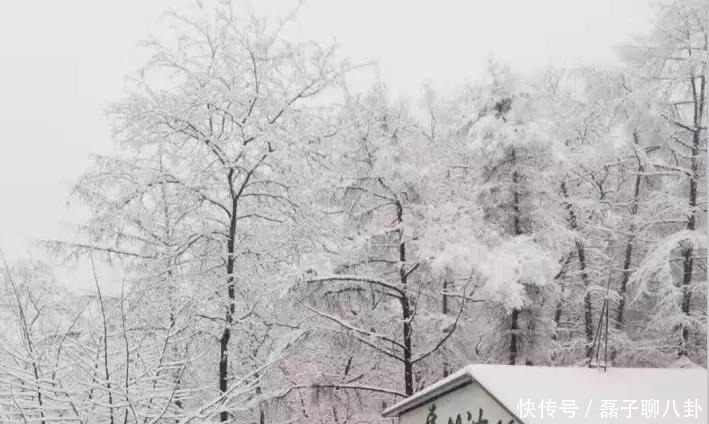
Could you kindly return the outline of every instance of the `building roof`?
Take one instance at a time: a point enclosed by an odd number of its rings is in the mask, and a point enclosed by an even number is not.
[[[609,368],[605,371],[599,368],[519,366],[476,364],[464,368],[383,411],[385,417],[396,416],[426,403],[444,394],[469,383],[476,382],[523,424],[542,424],[567,422],[582,423],[598,423],[602,400],[615,400],[619,422],[626,424],[645,423],[670,424],[707,422],[707,370],[703,368]],[[519,402],[530,400],[538,407],[542,400],[552,400],[560,407],[562,400],[573,400],[577,408],[576,416],[569,421],[569,417],[557,411],[554,417],[541,417],[538,409],[533,416],[519,417]],[[650,420],[641,416],[641,400],[659,400],[659,416]],[[699,400],[702,409],[696,418],[684,418],[686,400]],[[631,418],[627,418],[628,411],[621,408],[630,404],[623,401],[637,401],[632,406],[639,409],[631,411]],[[674,413],[672,401],[680,417]],[[668,413],[661,417],[668,407]]]

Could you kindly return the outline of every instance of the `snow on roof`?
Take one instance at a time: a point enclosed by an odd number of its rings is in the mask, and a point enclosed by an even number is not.
[[[504,407],[517,417],[518,421],[525,424],[578,423],[598,423],[602,404],[603,400],[615,400],[618,419],[602,419],[603,422],[616,422],[626,424],[642,424],[651,422],[655,424],[707,423],[707,369],[700,368],[609,368],[605,371],[599,368],[522,366],[476,364],[467,366],[383,411],[385,417],[397,416],[453,390],[471,382],[477,382]],[[573,401],[578,409],[573,419],[557,410],[554,417],[540,417],[539,409],[534,412],[535,418],[527,414],[522,420],[518,404],[529,399],[538,407],[542,400],[552,400],[560,407],[562,400]],[[641,413],[641,400],[659,400],[659,415],[655,418],[642,418]],[[697,399],[701,407],[697,418],[685,418],[685,401]],[[626,418],[628,411],[620,408],[629,404],[623,401],[636,401],[632,406],[639,409],[631,411],[631,418]],[[672,401],[679,417],[674,413]],[[666,416],[662,417],[668,407]]]

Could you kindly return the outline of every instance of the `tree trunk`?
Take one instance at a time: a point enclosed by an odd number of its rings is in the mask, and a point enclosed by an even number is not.
[[[590,284],[587,272],[587,268],[585,247],[582,241],[577,237],[575,243],[579,265],[580,276],[585,290],[584,299],[584,331],[587,343],[586,355],[589,359],[592,351],[593,335],[593,322],[592,299],[589,291]],[[568,192],[565,181],[562,181],[560,188],[564,198],[564,205],[567,210],[570,230],[578,231],[578,224],[574,209],[569,200]]]
[[[627,285],[631,273],[630,268],[632,262],[632,258],[634,242],[635,237],[632,233],[633,229],[631,227],[631,234],[626,243],[624,255],[623,274],[619,290],[619,302],[617,308],[615,328],[621,330],[623,326],[624,314],[624,310],[626,299]]]
[[[447,317],[449,309],[448,306],[448,296],[445,294],[448,287],[448,283],[447,279],[443,279],[443,285],[442,306],[442,314]],[[447,377],[450,373],[450,365],[447,359],[444,350],[443,361],[443,377]]]
[[[411,338],[412,332],[411,321],[411,312],[409,300],[406,294],[407,278],[407,272],[405,268],[406,258],[406,253],[403,228],[403,208],[400,202],[396,202],[397,219],[399,227],[397,230],[398,234],[399,252],[399,271],[400,281],[404,290],[404,294],[401,298],[402,315],[403,323],[403,356],[404,372],[405,394],[408,396],[413,394],[413,374],[412,351],[412,342]]]
[[[265,424],[266,417],[265,416],[265,409],[263,403],[259,398],[258,406],[258,410],[259,424]],[[260,383],[255,387],[255,392],[257,396],[261,397],[263,391]],[[260,380],[260,375],[257,371],[254,375],[254,379]],[[253,352],[253,357],[256,357],[257,352]]]
[[[554,315],[555,331],[551,338],[554,340],[558,340],[558,330],[560,322],[561,317],[563,312],[563,300],[565,288],[562,284],[559,284],[560,288],[560,292],[558,300],[556,304]],[[555,275],[554,280],[558,280],[562,279],[565,275],[567,267],[571,259],[571,255],[567,256],[558,273]]]
[[[560,298],[558,302],[557,303],[554,314],[554,320],[556,329],[558,329],[563,310],[563,306],[562,304],[561,297],[563,297],[564,292],[564,288],[562,287],[561,289]],[[555,332],[552,337],[553,341],[558,339],[558,334],[555,330]]]
[[[623,325],[627,286],[631,272],[630,268],[632,263],[632,259],[634,244],[636,237],[636,225],[634,221],[638,212],[640,191],[641,183],[644,166],[638,157],[638,164],[636,177],[634,185],[634,192],[630,210],[631,223],[629,227],[629,236],[626,242],[624,254],[623,273],[619,291],[619,302],[617,307],[615,328],[621,330]],[[635,147],[639,148],[639,142],[637,131],[633,133]],[[614,350],[612,357],[616,356]]]
[[[519,194],[517,186],[519,182],[519,176],[516,167],[516,151],[513,147],[511,151],[510,156],[513,168],[512,179],[513,185],[512,189],[513,193],[513,202],[512,206],[513,210],[513,232],[516,237],[522,234],[520,218],[520,203]],[[515,308],[512,312],[511,316],[510,335],[509,360],[509,364],[513,365],[516,364],[518,353],[518,345],[519,315],[520,311],[519,308]]]
[[[229,236],[227,242],[227,259],[226,264],[228,304],[225,314],[225,324],[220,341],[219,376],[218,375],[220,393],[223,395],[228,391],[228,346],[231,335],[231,327],[233,323],[233,318],[235,310],[235,294],[234,279],[235,243],[238,199],[233,189],[233,185],[232,180],[234,171],[231,169],[228,174],[228,181],[231,193],[232,201],[231,213],[229,229]],[[220,421],[224,422],[228,421],[230,417],[230,413],[223,409],[220,413]]]
[[[517,333],[519,329],[518,321],[520,309],[516,308],[512,311],[511,318],[511,325],[510,327],[511,339],[509,351],[509,365],[515,365],[516,363],[518,352],[518,346]]]
[[[170,230],[173,226],[169,214],[169,203],[165,184],[161,184],[160,189],[163,217],[163,238],[170,241],[171,235]],[[181,371],[176,370],[174,383],[175,385],[175,392],[174,403],[177,408],[183,409],[183,402],[180,394],[180,389],[182,384]],[[177,290],[173,287],[170,291],[170,295],[168,299],[170,311],[170,330],[174,327],[177,319],[174,314],[175,308],[173,297],[173,293]],[[163,158],[164,154],[163,147],[163,142],[158,142],[158,157],[159,169],[161,173],[167,172],[164,166]],[[168,259],[165,263],[167,270],[167,277],[170,285],[173,283],[173,259]],[[171,348],[173,358],[178,358],[178,347],[174,343]],[[157,381],[153,381],[153,390],[156,387]]]
[[[691,172],[689,179],[689,213],[687,221],[687,230],[694,231],[696,227],[697,194],[699,174],[699,162],[701,135],[703,128],[706,82],[706,76],[703,74],[698,77],[692,72],[690,81],[693,97],[693,120],[691,154],[690,164]],[[689,287],[692,281],[693,267],[693,249],[691,245],[684,249],[683,256],[682,301],[681,305],[682,313],[689,319],[691,302],[691,292]],[[678,354],[686,357],[689,335],[689,330],[684,323],[681,327],[681,340]],[[699,79],[699,88],[695,85]]]
[[[687,222],[687,230],[694,231],[696,227],[697,184],[698,177],[698,159],[700,152],[699,146],[700,138],[700,129],[696,129],[693,134],[692,154],[691,163],[691,173],[689,183],[689,214]],[[686,317],[690,317],[691,293],[688,286],[692,283],[693,266],[693,256],[694,252],[691,245],[684,249],[683,256],[682,300],[681,308],[682,312]],[[681,345],[678,353],[681,357],[687,355],[687,346],[689,335],[689,331],[686,325],[681,325]]]

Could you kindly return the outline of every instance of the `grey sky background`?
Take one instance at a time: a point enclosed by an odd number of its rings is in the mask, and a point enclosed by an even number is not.
[[[159,27],[164,11],[189,1],[147,0],[10,0],[0,3],[0,231],[0,245],[11,262],[40,253],[30,248],[36,239],[68,237],[72,226],[86,217],[80,206],[67,203],[71,186],[90,163],[90,154],[111,152],[112,146],[108,124],[102,113],[109,103],[120,99],[126,76],[140,65],[147,56],[137,43]],[[359,62],[377,58],[379,73],[394,95],[407,95],[414,99],[426,79],[444,88],[481,75],[490,54],[511,65],[514,71],[528,73],[550,65],[598,64],[611,66],[617,62],[615,47],[631,41],[633,35],[645,33],[651,28],[654,1],[640,0],[307,0],[301,7],[296,27],[303,37],[323,42],[339,42],[341,54]],[[243,3],[259,14],[281,13],[293,7],[295,1],[262,0]],[[60,274],[64,284],[76,289],[94,285],[79,274]]]

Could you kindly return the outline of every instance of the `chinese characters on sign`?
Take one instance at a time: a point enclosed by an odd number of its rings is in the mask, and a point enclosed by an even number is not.
[[[571,419],[577,416],[577,413],[585,418],[596,417],[603,419],[611,419],[640,417],[650,419],[661,417],[692,418],[699,418],[699,414],[703,409],[698,399],[688,399],[683,402],[674,400],[645,399],[641,400],[593,399],[578,405],[575,400],[562,400],[558,402],[546,399],[536,402],[530,399],[520,399],[517,405],[517,414],[520,419],[530,418],[555,418],[557,415]]]
[[[452,416],[448,418],[447,424],[516,424],[514,420],[509,420],[508,422],[504,422],[500,419],[495,422],[484,417],[484,412],[483,408],[478,408],[477,417],[469,411],[465,411],[466,420],[463,422],[463,417],[460,413],[456,415],[455,420]],[[428,413],[425,424],[437,424],[436,404],[434,402],[428,409]],[[443,422],[439,424],[444,424]]]

